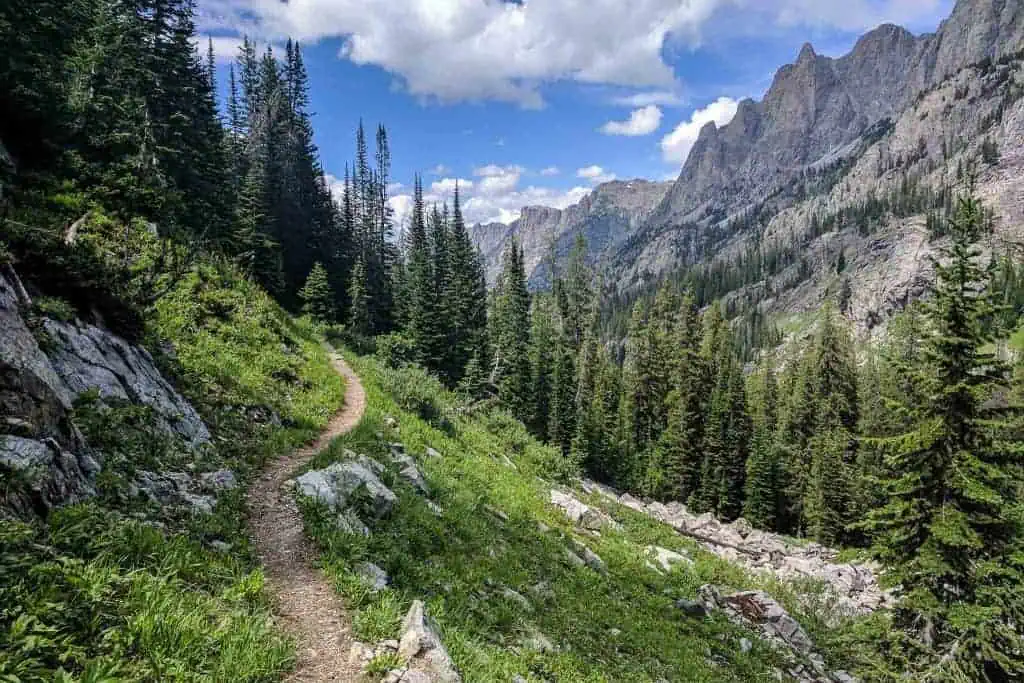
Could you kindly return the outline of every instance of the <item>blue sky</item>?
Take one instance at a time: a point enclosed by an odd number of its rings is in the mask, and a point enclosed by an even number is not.
[[[951,0],[437,0],[199,0],[199,31],[215,40],[223,84],[242,32],[274,45],[291,35],[302,43],[310,80],[316,138],[327,173],[340,177],[352,153],[355,128],[361,118],[370,129],[382,121],[390,133],[394,171],[393,206],[404,216],[413,173],[422,172],[430,200],[444,200],[458,178],[471,221],[512,221],[525,204],[562,207],[577,201],[598,183],[615,178],[674,179],[703,123],[727,123],[742,97],[761,98],[777,67],[794,60],[804,42],[812,42],[819,53],[837,56],[847,51],[862,32],[889,20],[918,32],[933,31],[952,8]]]

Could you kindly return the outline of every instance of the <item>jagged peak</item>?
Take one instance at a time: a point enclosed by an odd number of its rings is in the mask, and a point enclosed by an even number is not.
[[[797,64],[808,61],[814,60],[817,58],[817,54],[813,46],[810,42],[805,42],[801,49],[797,60]]]

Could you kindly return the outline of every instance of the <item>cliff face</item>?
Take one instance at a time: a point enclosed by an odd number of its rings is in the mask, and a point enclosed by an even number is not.
[[[536,206],[523,207],[519,218],[508,225],[497,223],[472,226],[470,236],[485,257],[488,281],[493,284],[500,271],[502,253],[509,240],[514,236],[524,250],[526,271],[532,287],[541,289],[547,285],[550,275],[547,262],[553,253],[559,262],[567,256],[578,234],[586,238],[590,260],[598,262],[625,242],[644,224],[670,187],[670,183],[633,180],[604,183],[598,186],[578,203],[563,210]]]
[[[634,289],[680,267],[727,267],[754,253],[783,255],[788,263],[725,295],[744,308],[757,307],[768,314],[787,315],[813,311],[845,285],[851,291],[849,314],[863,331],[870,329],[924,291],[934,244],[926,229],[927,214],[942,215],[931,198],[945,190],[958,193],[968,172],[976,174],[976,190],[995,214],[997,238],[1024,237],[1024,4],[1020,0],[960,0],[935,33],[916,36],[899,26],[883,25],[862,36],[848,54],[836,59],[818,55],[809,43],[802,48],[795,62],[780,68],[762,101],[744,100],[729,125],[705,125],[675,183],[636,182],[603,184],[577,205],[563,211],[530,207],[510,226],[476,226],[473,236],[487,257],[489,278],[498,273],[502,248],[513,235],[523,243],[531,286],[544,287],[549,279],[546,255],[567,255],[577,232],[587,237],[591,257],[622,290]],[[864,205],[883,203],[880,215],[863,216]],[[847,264],[843,273],[836,272],[837,261]]]

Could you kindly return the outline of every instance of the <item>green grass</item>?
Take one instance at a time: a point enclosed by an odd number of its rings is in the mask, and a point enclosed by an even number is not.
[[[399,499],[390,517],[378,525],[369,539],[336,532],[327,515],[314,506],[304,506],[308,530],[321,547],[323,565],[354,614],[356,636],[368,642],[397,637],[398,622],[413,599],[423,599],[443,630],[445,643],[466,681],[507,681],[517,674],[532,680],[589,681],[743,681],[774,680],[775,653],[757,639],[751,652],[741,655],[739,639],[749,635],[718,616],[700,621],[685,617],[672,606],[677,597],[692,598],[704,582],[735,588],[769,588],[796,616],[809,621],[807,601],[798,594],[811,587],[792,587],[749,575],[737,567],[703,551],[662,524],[629,509],[593,498],[589,501],[607,507],[624,528],[594,537],[581,535],[558,510],[548,504],[549,480],[567,479],[572,470],[555,451],[531,439],[520,424],[499,413],[466,418],[458,415],[456,398],[416,371],[384,369],[374,358],[349,358],[367,390],[368,410],[361,424],[315,460],[315,468],[343,458],[346,447],[388,463],[386,440],[400,440],[420,464],[444,513],[436,517],[420,496],[400,483],[394,486]],[[642,551],[648,543],[690,553],[696,562],[692,570],[677,569],[665,577],[646,567]],[[567,563],[564,552],[574,536],[600,555],[610,570],[606,576]],[[392,587],[377,594],[368,591],[352,570],[361,561],[375,562],[391,575]],[[529,646],[538,632],[558,647],[556,652],[539,652]],[[501,593],[509,587],[531,602],[529,610]],[[384,416],[397,417],[399,432],[384,429]],[[440,460],[421,456],[428,445],[444,454]],[[506,523],[486,508],[502,510],[509,518]],[[519,469],[511,469],[501,461],[506,454]]]
[[[331,367],[318,330],[309,320],[294,320],[257,287],[224,266],[204,264],[194,270],[146,316],[145,338],[162,368],[200,412],[213,434],[213,444],[196,453],[154,428],[150,410],[128,404],[100,407],[87,397],[76,406],[75,421],[104,458],[97,499],[28,523],[0,521],[0,681],[170,681],[207,682],[280,680],[292,666],[295,646],[274,627],[263,589],[263,575],[252,554],[245,525],[244,487],[264,461],[304,442],[317,433],[342,402],[344,384]],[[124,495],[137,470],[209,471],[229,467],[239,476],[241,487],[220,495],[212,515],[184,514]],[[226,553],[214,550],[214,541],[230,544]]]

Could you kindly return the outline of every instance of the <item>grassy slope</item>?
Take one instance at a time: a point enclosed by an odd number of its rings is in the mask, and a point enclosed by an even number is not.
[[[323,562],[347,602],[355,609],[356,636],[368,642],[396,637],[399,620],[413,598],[424,598],[441,625],[448,648],[467,681],[508,681],[517,674],[540,680],[582,681],[666,679],[680,681],[773,680],[774,654],[758,641],[750,653],[740,654],[739,638],[746,635],[721,619],[689,620],[671,605],[676,597],[692,597],[703,582],[743,588],[768,588],[802,618],[791,589],[756,578],[699,549],[666,526],[618,505],[612,514],[625,526],[623,532],[607,531],[599,538],[580,536],[564,516],[547,502],[550,481],[565,468],[556,452],[532,440],[519,424],[502,415],[447,421],[455,400],[417,371],[384,369],[375,358],[350,358],[369,396],[367,413],[360,426],[321,455],[314,468],[342,458],[346,447],[387,462],[385,440],[399,438],[421,465],[444,512],[438,519],[412,490],[392,481],[401,497],[392,515],[366,539],[336,532],[321,509],[307,508],[307,527],[323,548]],[[692,553],[696,567],[660,576],[645,566],[642,550],[647,543]],[[576,535],[607,562],[608,577],[565,562],[566,537]],[[350,569],[363,560],[381,565],[392,578],[392,588],[376,595],[368,593]],[[538,653],[523,645],[537,629],[560,648],[557,653]],[[530,599],[532,611],[500,595],[503,586],[511,588]],[[384,434],[384,416],[397,417],[400,433]],[[421,457],[428,445],[444,454],[441,460]],[[510,516],[507,524],[484,508],[491,505]],[[502,463],[503,454],[515,461],[518,471]]]
[[[341,402],[344,386],[331,368],[317,332],[307,323],[293,320],[256,287],[227,271],[204,267],[183,281],[146,322],[150,341],[169,340],[176,354],[159,360],[208,421],[216,446],[197,457],[183,454],[178,444],[156,437],[136,410],[126,408],[105,412],[81,410],[77,420],[103,444],[104,460],[100,499],[54,513],[44,525],[0,523],[0,680],[39,681],[278,681],[291,665],[294,647],[273,627],[262,590],[263,575],[252,559],[244,527],[243,482],[264,459],[300,443],[315,434]],[[241,476],[243,487],[221,497],[213,515],[181,516],[123,495],[135,468],[179,470],[191,462],[200,471],[229,466]],[[264,406],[280,414],[281,424],[256,424],[245,407]],[[228,553],[211,549],[213,540],[232,544]]]

